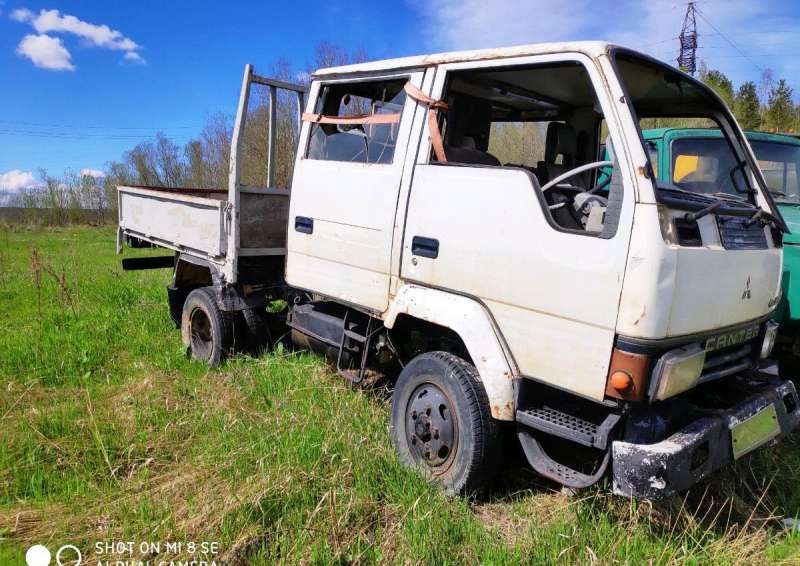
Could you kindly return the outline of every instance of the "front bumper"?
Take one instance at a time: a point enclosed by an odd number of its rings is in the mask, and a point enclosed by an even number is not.
[[[651,444],[639,444],[616,440],[612,444],[613,489],[616,494],[639,498],[658,499],[667,497],[689,488],[732,460],[733,456],[731,430],[733,426],[751,417],[769,405],[774,404],[780,429],[777,439],[786,435],[800,423],[800,400],[792,382],[786,381],[769,385],[731,409],[718,411],[698,419],[661,441]]]

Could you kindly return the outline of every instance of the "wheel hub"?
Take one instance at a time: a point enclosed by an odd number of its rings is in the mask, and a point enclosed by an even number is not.
[[[457,438],[457,425],[451,411],[451,403],[445,393],[437,386],[429,382],[416,388],[409,401],[406,413],[406,436],[411,453],[416,461],[424,464],[430,468],[440,468],[451,461],[456,448]]]
[[[212,331],[211,323],[205,312],[198,308],[192,311],[190,318],[191,340],[191,347],[194,357],[201,359],[206,359],[211,355]]]

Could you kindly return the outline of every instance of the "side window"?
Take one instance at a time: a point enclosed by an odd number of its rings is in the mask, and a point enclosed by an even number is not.
[[[545,161],[546,138],[548,127],[551,121],[533,121],[529,122],[491,122],[488,151],[497,157],[500,162],[505,165],[513,165],[534,168],[540,163]],[[560,164],[563,156],[557,155],[555,160]]]
[[[403,88],[407,78],[389,80],[331,84],[323,86],[316,105],[317,123],[313,123],[306,157],[310,159],[377,164],[388,164],[392,162],[406,94]]]
[[[788,202],[795,203],[800,202],[800,146],[768,140],[751,140],[751,144],[765,179],[767,187],[778,201],[784,203]]]
[[[736,186],[731,178],[731,172],[735,171],[737,163],[736,158],[725,139],[720,136],[715,138],[706,137],[690,138],[679,138],[674,140],[671,145],[672,155],[672,183],[683,189],[701,193],[709,193],[722,190],[728,193],[737,194]]]
[[[613,157],[611,138],[604,132],[602,108],[587,68],[576,60],[534,65],[480,68],[448,72],[443,95],[448,107],[444,120],[443,147],[447,165],[526,169],[550,226],[558,230],[610,238],[616,233],[623,195],[623,189],[616,159],[609,159],[614,165],[600,163],[598,156],[607,153]]]

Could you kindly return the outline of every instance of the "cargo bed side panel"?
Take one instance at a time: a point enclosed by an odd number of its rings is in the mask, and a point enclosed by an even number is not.
[[[221,199],[184,195],[162,191],[129,187],[119,187],[119,225],[124,232],[170,248],[198,252],[213,257],[222,257],[227,244],[227,237],[224,227],[225,207],[226,201]]]

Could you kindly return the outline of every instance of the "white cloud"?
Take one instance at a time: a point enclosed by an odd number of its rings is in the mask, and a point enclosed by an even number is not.
[[[553,41],[608,40],[644,51],[675,66],[678,50],[678,39],[686,7],[686,3],[650,0],[575,0],[571,1],[537,0],[428,0],[407,0],[421,15],[428,50],[471,49]],[[724,71],[737,85],[746,80],[758,81],[763,67],[773,67],[776,77],[787,77],[791,83],[800,71],[800,67],[789,49],[800,41],[800,27],[794,3],[776,0],[728,0],[718,3],[698,3],[697,25],[700,48],[697,53],[698,61],[703,60],[710,67]],[[729,38],[749,57],[745,57],[725,40]],[[800,84],[794,84],[800,91]]]
[[[42,9],[38,15],[27,9],[21,8],[13,11],[10,15],[11,19],[19,22],[28,23],[40,34],[55,33],[66,33],[75,35],[87,41],[92,45],[106,49],[124,51],[124,60],[143,64],[145,61],[138,52],[142,48],[136,42],[104,24],[94,24],[83,21],[72,15],[62,14],[56,9],[48,10]]]
[[[105,177],[105,173],[99,170],[90,168],[84,168],[80,170],[80,175],[83,176],[93,177],[93,178],[97,179]]]
[[[24,22],[28,21],[34,17],[33,13],[30,10],[23,8],[12,10],[9,16],[11,19],[20,22]]]
[[[140,55],[137,51],[129,51],[125,53],[124,58],[127,62],[128,61],[140,64],[145,64],[146,62]]]
[[[16,50],[19,55],[29,58],[37,67],[52,70],[74,70],[75,68],[71,61],[71,55],[67,49],[63,46],[61,40],[47,35],[37,35],[31,34],[24,37],[20,42]]]
[[[16,193],[23,189],[35,187],[39,185],[32,172],[15,169],[4,173],[0,173],[0,192],[9,193]]]
[[[444,50],[485,48],[546,41],[555,41],[576,36],[584,24],[578,14],[594,12],[591,8],[593,2],[586,0],[578,0],[571,3],[563,2],[531,2],[527,0],[497,0],[490,2],[483,0],[435,0],[419,3],[418,7],[427,17],[426,33],[434,48]]]

